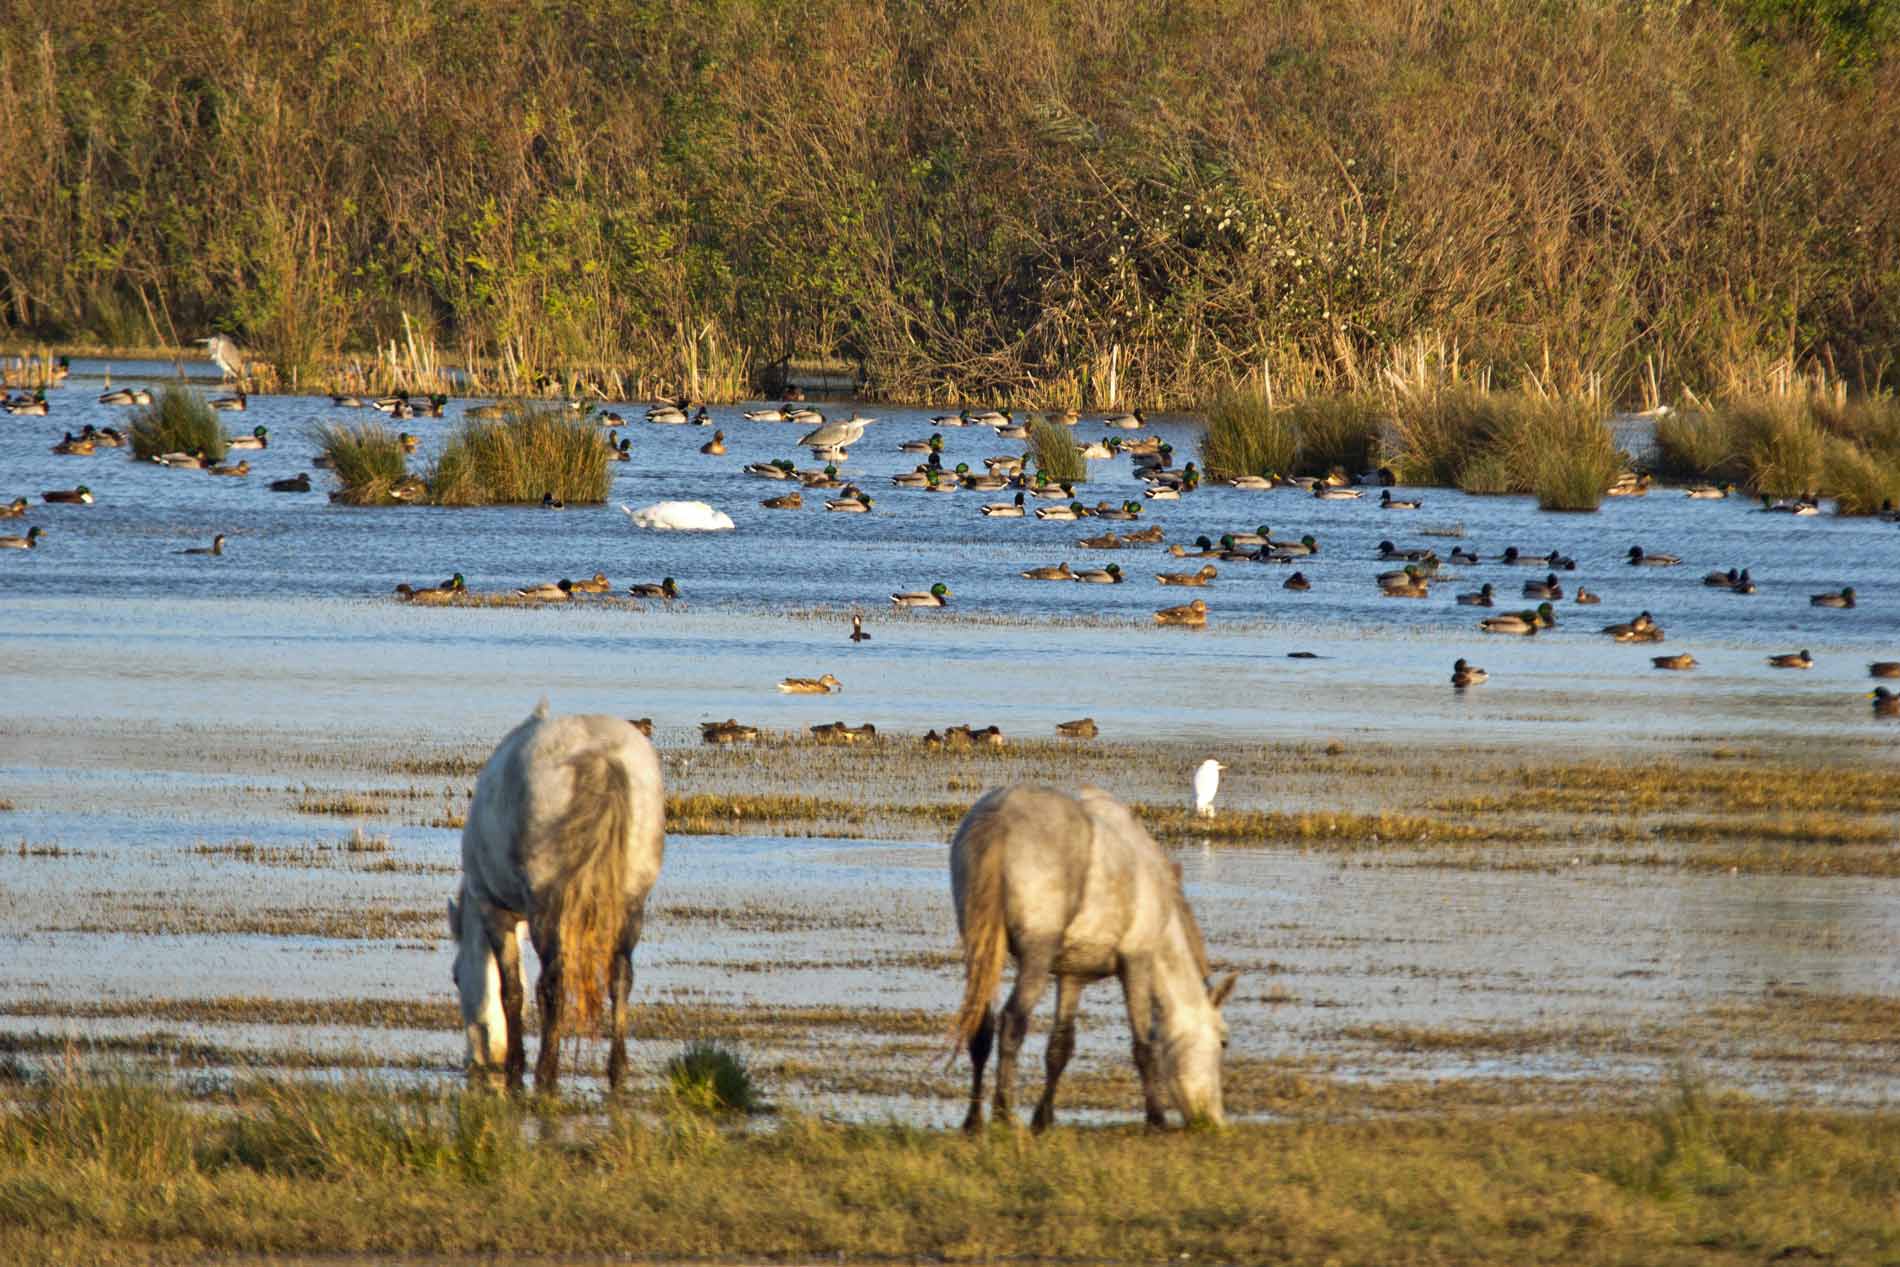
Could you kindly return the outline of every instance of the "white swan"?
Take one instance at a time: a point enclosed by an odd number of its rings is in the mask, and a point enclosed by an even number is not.
[[[726,514],[701,501],[664,501],[637,510],[624,504],[620,507],[636,527],[665,531],[729,531],[735,528],[734,521]]]

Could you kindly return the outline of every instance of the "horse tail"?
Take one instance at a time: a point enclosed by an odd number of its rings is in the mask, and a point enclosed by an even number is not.
[[[573,783],[567,809],[552,831],[560,861],[535,896],[538,911],[557,931],[565,994],[573,1011],[576,1030],[592,1024],[600,1013],[608,970],[623,933],[626,916],[627,843],[633,812],[631,783],[627,770],[615,753],[591,749],[570,759]]]
[[[958,835],[969,861],[961,915],[965,986],[962,1002],[954,1022],[953,1038],[957,1047],[967,1043],[983,1023],[1001,979],[1008,954],[1008,944],[1003,887],[1004,834],[993,808],[983,807]]]

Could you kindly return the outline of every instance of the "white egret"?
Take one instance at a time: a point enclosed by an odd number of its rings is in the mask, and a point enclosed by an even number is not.
[[[1199,816],[1210,818],[1214,816],[1213,804],[1218,790],[1221,771],[1227,767],[1211,758],[1203,762],[1195,773],[1193,781],[1195,811]]]

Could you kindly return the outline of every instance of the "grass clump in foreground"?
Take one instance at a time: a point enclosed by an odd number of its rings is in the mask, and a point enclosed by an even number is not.
[[[1035,1139],[1000,1129],[976,1139],[900,1126],[846,1127],[794,1114],[764,1133],[727,1132],[692,1114],[592,1113],[549,1125],[560,1109],[458,1090],[399,1092],[373,1084],[240,1083],[214,1113],[197,1111],[158,1086],[68,1079],[19,1087],[0,1118],[0,1257],[118,1262],[228,1254],[617,1254],[635,1246],[643,1257],[997,1259],[1552,1262],[1761,1262],[1776,1256],[1873,1262],[1900,1241],[1900,1116],[1771,1109],[1685,1087],[1647,1113],[1434,1115],[1363,1122],[1287,1122],[1199,1132],[1064,1128]]]
[[[695,1041],[667,1063],[663,1071],[668,1090],[676,1103],[695,1112],[716,1115],[753,1113],[762,1107],[750,1073],[739,1053],[715,1042]]]
[[[1071,429],[1046,420],[1039,420],[1031,425],[1029,440],[1038,472],[1052,482],[1059,484],[1077,484],[1086,480],[1088,473],[1087,460],[1081,456],[1072,438]]]
[[[1336,469],[1357,474],[1379,465],[1388,410],[1375,399],[1363,394],[1309,396],[1284,406],[1273,406],[1262,391],[1241,391],[1218,397],[1208,410],[1208,427],[1202,442],[1202,461],[1211,476],[1219,477],[1324,474]]]
[[[395,500],[394,492],[408,477],[405,451],[398,435],[379,423],[357,424],[322,424],[315,429],[314,438],[319,450],[328,460],[341,486],[336,500],[353,505],[379,505]]]
[[[428,480],[437,505],[462,506],[538,503],[548,493],[569,504],[604,503],[611,483],[607,449],[597,426],[586,418],[565,412],[517,406],[498,419],[466,419],[447,439]]]
[[[228,451],[229,439],[211,408],[199,395],[179,386],[166,386],[152,404],[140,407],[131,420],[130,443],[134,457],[140,460],[150,460],[169,453],[199,454],[206,460],[221,461]]]

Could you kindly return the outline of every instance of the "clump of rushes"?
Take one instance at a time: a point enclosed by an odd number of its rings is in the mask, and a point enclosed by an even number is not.
[[[667,1062],[663,1074],[668,1088],[677,1103],[698,1112],[720,1115],[756,1112],[760,1107],[756,1089],[749,1072],[738,1053],[717,1043],[698,1040]]]
[[[1366,394],[1356,393],[1343,395],[1311,396],[1301,399],[1287,408],[1297,439],[1297,467],[1301,473],[1319,475],[1337,468],[1354,473],[1368,471],[1381,465],[1386,427],[1391,411],[1378,400]]]
[[[1265,394],[1256,390],[1241,390],[1218,397],[1207,409],[1207,425],[1201,444],[1202,465],[1210,477],[1263,476],[1292,473],[1299,456],[1299,433],[1289,411],[1273,408]]]
[[[1745,486],[1749,478],[1731,426],[1732,415],[1697,409],[1671,412],[1657,423],[1655,436],[1659,473],[1667,478],[1677,480],[1710,480]]]
[[[1499,433],[1509,430],[1507,412],[1491,392],[1456,385],[1400,394],[1393,421],[1399,449],[1398,464],[1404,483],[1464,487],[1468,491],[1503,491],[1490,485],[1501,482],[1485,465],[1467,473]]]
[[[206,460],[221,461],[227,453],[229,440],[214,412],[198,394],[177,386],[167,386],[152,404],[141,407],[132,419],[130,440],[133,456],[141,460],[150,460],[169,453],[199,454]]]
[[[1536,495],[1540,509],[1558,511],[1596,511],[1607,490],[1625,468],[1625,456],[1618,451],[1600,405],[1585,398],[1547,400],[1531,412],[1518,436],[1516,446],[1531,470],[1531,491]]]
[[[1069,428],[1044,420],[1039,420],[1032,424],[1029,437],[1037,470],[1050,481],[1059,484],[1074,484],[1082,482],[1087,478],[1087,462],[1078,451]]]
[[[1823,482],[1828,438],[1804,400],[1792,397],[1772,397],[1741,402],[1724,410],[1734,412],[1729,427],[1737,435],[1749,475],[1749,484],[1758,492],[1796,496],[1820,489]]]
[[[408,477],[405,451],[398,435],[379,423],[359,424],[321,424],[315,430],[315,442],[341,484],[335,499],[351,505],[380,505],[394,500],[393,490]]]
[[[607,450],[594,423],[573,413],[516,405],[495,419],[466,419],[447,439],[428,479],[437,505],[456,506],[539,503],[547,493],[568,504],[604,503],[611,484]]]

